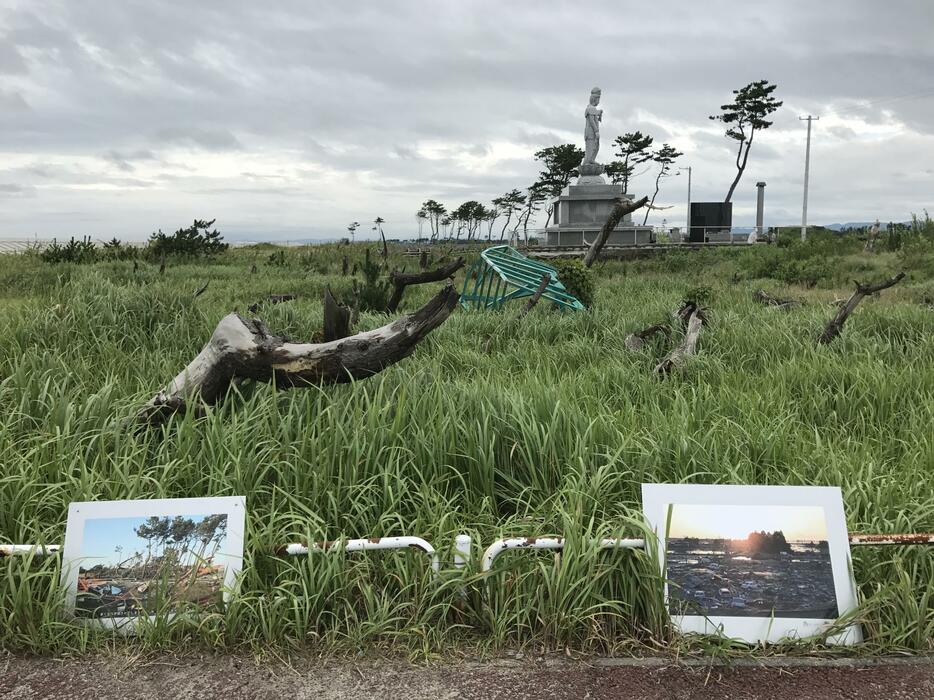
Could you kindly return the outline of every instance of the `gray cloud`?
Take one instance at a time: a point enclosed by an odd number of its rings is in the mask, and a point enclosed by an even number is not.
[[[242,147],[239,140],[230,131],[223,129],[170,127],[161,129],[154,135],[154,141],[164,144],[173,144],[198,147],[210,151],[238,150]]]
[[[111,150],[102,156],[103,159],[112,163],[119,169],[125,172],[132,172],[135,168],[133,161],[151,161],[157,159],[152,151],[147,149],[139,149],[132,152],[122,152],[115,150]]]
[[[733,176],[733,146],[708,118],[742,84],[764,76],[777,83],[784,103],[771,129],[757,137],[735,204],[738,218],[752,211],[756,179],[767,180],[768,217],[773,224],[797,217],[803,166],[803,112],[823,115],[814,132],[811,219],[900,218],[931,203],[934,181],[928,167],[934,144],[934,4],[909,0],[888,13],[867,0],[738,4],[726,0],[700,4],[661,2],[640,6],[638,18],[616,1],[441,3],[419,0],[361,4],[278,2],[269,6],[208,0],[186,6],[125,0],[99,0],[89,5],[61,0],[36,0],[0,11],[0,176],[34,192],[42,204],[0,209],[0,235],[72,233],[66,211],[82,226],[143,237],[154,228],[172,229],[193,217],[217,216],[227,230],[253,236],[274,230],[336,236],[351,221],[382,216],[404,236],[421,201],[431,197],[455,206],[464,199],[488,200],[508,189],[527,187],[539,172],[531,154],[543,147],[582,138],[581,114],[592,85],[603,87],[604,135],[601,159],[608,160],[614,136],[637,128],[684,151],[682,164],[694,167],[693,199],[722,197]],[[672,178],[662,189],[668,221],[684,216],[685,178]],[[635,185],[647,189],[654,173],[647,168]]]

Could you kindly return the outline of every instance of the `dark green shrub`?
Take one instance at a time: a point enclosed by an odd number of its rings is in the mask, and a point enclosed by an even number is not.
[[[211,256],[224,251],[228,248],[228,244],[224,243],[221,234],[216,229],[210,230],[217,219],[209,221],[194,220],[193,225],[187,228],[177,230],[173,235],[167,235],[160,230],[152,234],[149,240],[147,254],[152,259],[158,259],[164,256],[195,257]]]
[[[589,308],[593,305],[595,298],[596,285],[594,272],[590,269],[585,267],[581,261],[576,259],[557,259],[549,262],[557,271],[558,277],[569,293],[576,297],[585,307]]]
[[[40,257],[44,262],[52,264],[57,263],[68,263],[83,264],[96,262],[100,256],[99,251],[88,236],[79,241],[72,237],[68,243],[63,245],[58,243],[57,238],[40,252]]]
[[[713,294],[713,291],[711,287],[706,285],[698,285],[687,289],[682,297],[682,301],[690,301],[702,306],[710,302]]]
[[[278,267],[287,267],[287,261],[285,251],[281,250],[278,250],[269,255],[267,259],[268,264]]]
[[[115,237],[109,241],[104,243],[102,251],[103,259],[110,260],[117,260],[119,261],[135,259],[139,257],[140,249],[134,246],[128,244],[124,244]]]
[[[364,261],[358,268],[363,278],[362,284],[357,284],[355,279],[355,295],[361,311],[375,311],[384,312],[387,306],[390,286],[389,280],[382,278],[382,270],[380,265],[371,259],[370,250],[366,248]]]

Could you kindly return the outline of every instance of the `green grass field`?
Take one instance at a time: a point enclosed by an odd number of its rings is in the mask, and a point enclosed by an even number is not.
[[[514,308],[498,313],[456,311],[411,357],[372,378],[347,385],[277,392],[270,385],[246,385],[204,418],[180,417],[163,429],[136,433],[125,421],[198,353],[221,316],[272,293],[297,293],[298,300],[259,311],[272,331],[308,340],[321,325],[322,288],[348,289],[336,247],[287,251],[284,267],[265,263],[271,249],[230,251],[212,262],[170,264],[164,277],[149,263],[113,262],[82,266],[44,264],[32,256],[0,256],[0,542],[61,543],[70,501],[245,494],[249,510],[242,588],[227,611],[156,624],[133,644],[148,648],[186,644],[267,649],[400,650],[416,656],[508,646],[611,652],[681,650],[728,651],[731,643],[676,638],[667,627],[656,564],[643,552],[598,552],[586,544],[593,537],[640,536],[641,482],[840,485],[851,531],[894,533],[934,530],[934,312],[924,303],[931,279],[916,269],[905,283],[861,304],[836,342],[819,348],[814,341],[853,277],[873,280],[903,265],[897,254],[841,255],[812,290],[760,278],[750,256],[782,256],[781,251],[721,250],[600,266],[596,304],[590,312],[558,313],[541,305],[517,325]],[[922,547],[854,548],[855,574],[863,600],[858,616],[867,639],[859,653],[934,651],[934,550]],[[57,559],[0,558],[0,648],[38,652],[79,651],[107,644],[111,638],[61,622]],[[475,570],[445,570],[434,581],[419,551],[278,558],[274,546],[292,541],[398,535],[424,536],[449,560],[455,535],[464,532],[485,545],[502,536],[563,534],[569,541],[565,553],[504,553],[490,582]],[[667,318],[689,288],[708,287],[709,320],[697,357],[671,379],[659,381],[651,370],[666,349],[661,342],[639,355],[624,349],[625,334]],[[755,288],[808,301],[792,311],[767,310],[750,299]],[[408,290],[402,309],[413,310],[439,287]],[[364,312],[358,329],[382,326],[386,316]]]

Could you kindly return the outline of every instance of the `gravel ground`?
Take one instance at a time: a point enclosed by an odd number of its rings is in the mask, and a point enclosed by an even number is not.
[[[159,657],[99,657],[74,659],[7,657],[0,660],[0,697],[9,699],[74,698],[101,700],[147,698],[211,699],[264,698],[276,699],[417,698],[546,698],[553,700],[592,698],[686,699],[691,698],[759,699],[774,698],[934,698],[934,664],[931,660],[814,662],[797,660],[734,663],[728,666],[697,662],[677,664],[663,659],[629,660],[605,659],[574,660],[500,660],[419,666],[386,660],[353,662],[345,660],[299,659],[271,664],[239,656]]]

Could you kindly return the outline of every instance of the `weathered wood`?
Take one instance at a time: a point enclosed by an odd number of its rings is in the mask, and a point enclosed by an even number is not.
[[[407,286],[440,281],[449,278],[464,265],[464,258],[460,257],[450,263],[432,270],[419,273],[407,273],[393,271],[390,275],[390,281],[393,286],[393,290],[387,305],[387,313],[394,313],[397,309]]]
[[[758,289],[753,294],[753,300],[768,307],[779,308],[791,308],[800,304],[798,300],[775,297],[770,295],[762,289]]]
[[[551,280],[551,275],[547,273],[542,275],[541,281],[535,292],[517,315],[517,319],[521,319],[530,312],[539,301],[541,297]]]
[[[342,259],[342,273],[341,271],[342,276],[347,276],[349,267],[349,262],[348,258],[345,254]]]
[[[139,411],[138,421],[151,425],[160,424],[173,414],[201,408],[221,401],[232,383],[244,378],[265,382],[274,381],[278,388],[286,388],[338,383],[369,377],[408,356],[425,336],[444,322],[456,306],[459,296],[452,284],[448,285],[412,315],[405,315],[377,329],[334,341],[322,343],[296,343],[271,334],[259,319],[248,320],[233,312],[221,319],[211,338],[194,360]]]
[[[427,251],[422,251],[419,258],[419,265],[420,269],[425,270],[428,268],[428,255]]]
[[[323,306],[324,310],[323,333],[324,342],[328,342],[344,338],[350,335],[350,309],[340,304],[334,297],[329,287],[326,287],[324,294]]]
[[[645,197],[635,202],[625,199],[619,199],[615,204],[601,230],[597,237],[590,246],[584,257],[584,265],[589,269],[598,258],[601,251],[609,237],[610,233],[614,230],[624,216],[644,206],[648,203],[648,197]]]
[[[625,339],[624,344],[627,350],[634,351],[639,351],[644,348],[647,340],[654,335],[661,333],[668,339],[671,335],[671,329],[669,325],[663,323],[661,324],[655,324],[639,331],[629,334]]]
[[[703,310],[698,303],[690,299],[682,300],[681,306],[672,314],[675,320],[680,322],[683,328],[686,330],[691,317],[696,311],[701,321],[706,321]]]
[[[901,272],[895,276],[875,284],[863,284],[855,281],[856,289],[852,295],[840,308],[834,317],[829,321],[818,339],[818,344],[830,344],[842,331],[843,325],[849,316],[866,296],[877,293],[895,285],[905,277],[905,273]]]
[[[676,368],[684,364],[687,358],[695,354],[697,344],[704,321],[702,311],[696,307],[691,313],[688,320],[685,335],[681,343],[676,347],[658,364],[654,370],[656,374],[667,375]]]
[[[356,279],[353,279],[352,283],[353,299],[353,305],[351,310],[350,323],[350,327],[355,327],[359,321],[359,317],[361,302],[361,290]]]

